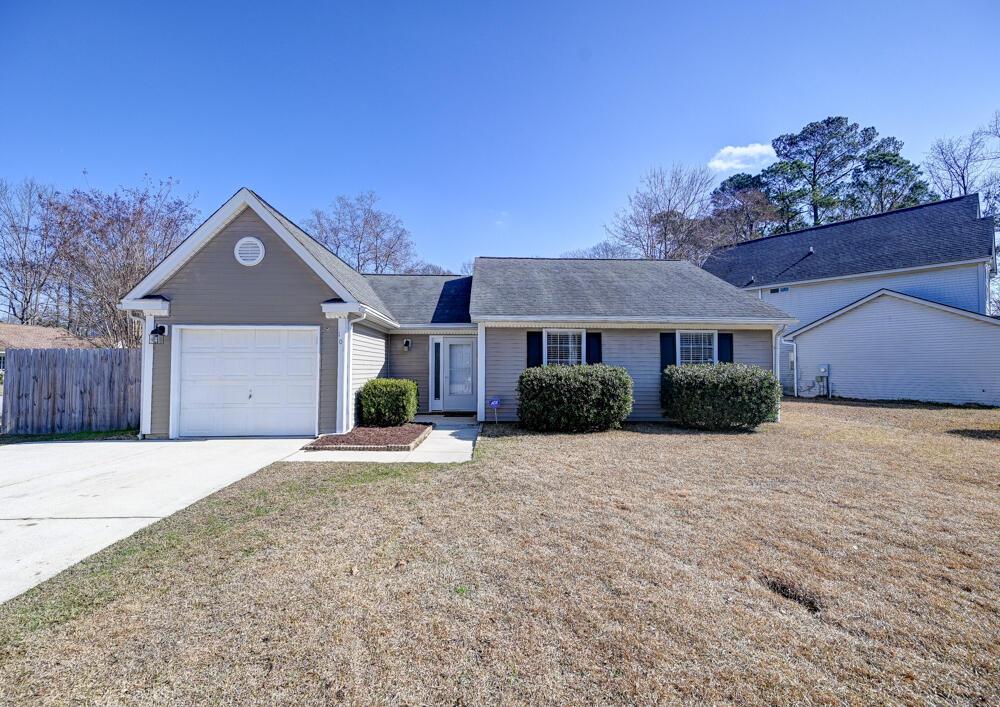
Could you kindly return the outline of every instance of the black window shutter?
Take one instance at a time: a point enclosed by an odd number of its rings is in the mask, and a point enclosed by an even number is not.
[[[602,336],[600,332],[586,332],[586,364],[597,364],[602,362]]]
[[[541,366],[543,363],[543,333],[540,331],[529,331],[527,334],[527,367]]]
[[[660,366],[661,370],[670,365],[676,365],[676,334],[673,332],[660,333]]]
[[[721,363],[732,363],[734,359],[733,338],[733,333],[718,333],[718,361]]]

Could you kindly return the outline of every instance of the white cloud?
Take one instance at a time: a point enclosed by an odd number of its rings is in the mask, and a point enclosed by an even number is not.
[[[715,171],[748,170],[754,170],[765,166],[776,159],[775,152],[769,144],[753,143],[743,146],[726,146],[719,150],[708,163],[709,168]]]

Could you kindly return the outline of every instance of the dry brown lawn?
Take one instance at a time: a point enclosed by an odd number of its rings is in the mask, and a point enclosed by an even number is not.
[[[587,436],[531,435],[506,427],[486,430],[473,463],[447,466],[276,464],[135,535],[0,608],[0,703],[569,703],[706,701],[851,703],[874,702],[996,703],[1000,696],[1000,410],[787,402],[781,423],[752,434],[705,434],[652,425]]]

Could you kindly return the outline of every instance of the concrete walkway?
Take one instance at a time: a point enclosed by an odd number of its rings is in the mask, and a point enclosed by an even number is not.
[[[46,442],[0,446],[0,602],[6,601],[103,548],[301,448],[306,439],[217,439],[213,440],[144,441]]]
[[[479,431],[479,425],[474,418],[431,416],[418,416],[414,421],[421,422],[433,422],[435,426],[430,435],[417,447],[409,452],[367,451],[309,451],[303,450],[288,457],[285,461],[296,462],[371,462],[394,463],[459,463],[471,460]]]

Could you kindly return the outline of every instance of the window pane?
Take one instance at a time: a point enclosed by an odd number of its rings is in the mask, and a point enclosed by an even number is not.
[[[696,332],[694,333],[681,333],[679,341],[680,349],[680,358],[679,362],[681,365],[714,363],[714,335],[710,332]]]
[[[552,365],[578,365],[582,363],[582,332],[546,332],[546,346],[547,364]]]
[[[435,400],[441,400],[441,342],[434,342],[434,362],[433,379],[434,383],[433,398]]]

